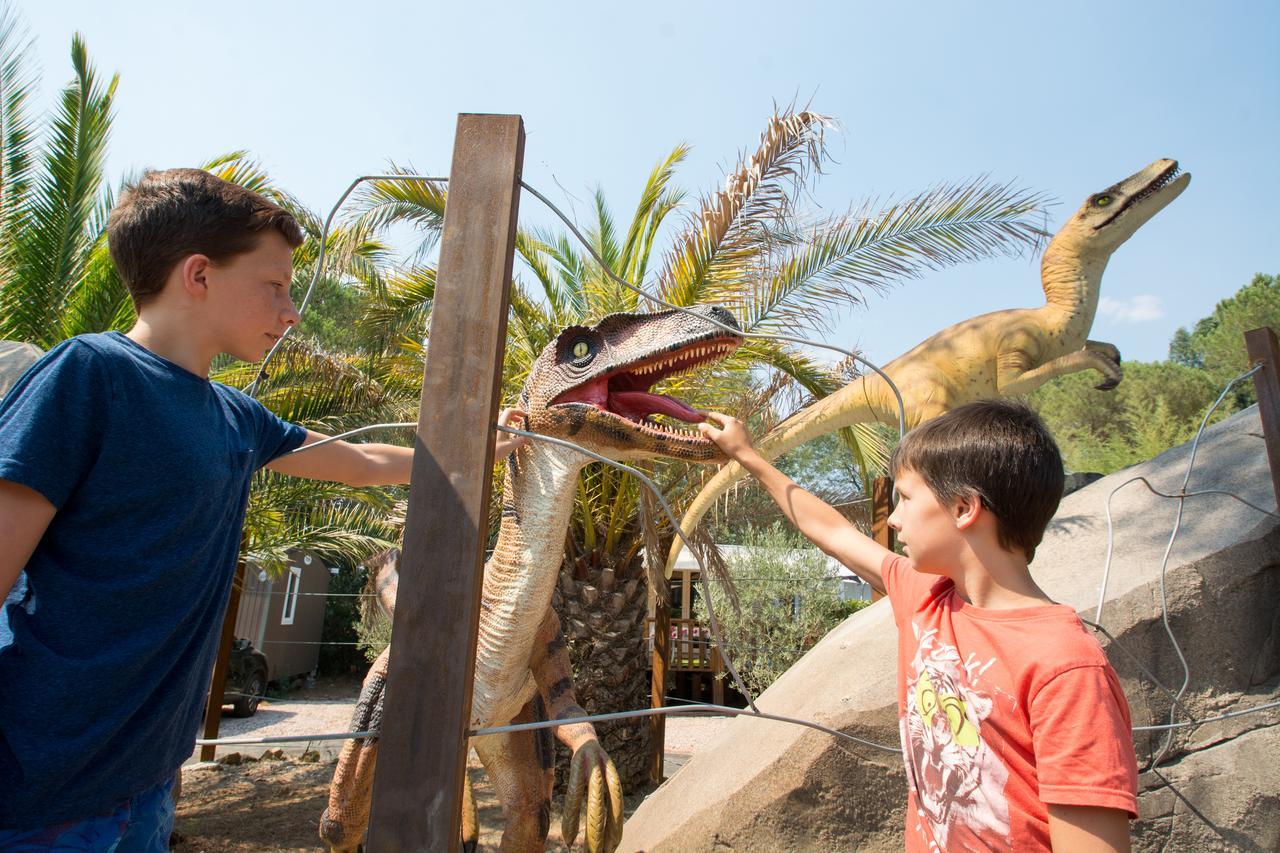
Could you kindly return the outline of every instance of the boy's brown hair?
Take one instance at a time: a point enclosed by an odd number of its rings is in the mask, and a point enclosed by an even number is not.
[[[1065,474],[1059,449],[1039,416],[1025,405],[1005,400],[985,400],[967,404],[926,422],[906,434],[894,452],[889,465],[895,476],[902,470],[911,470],[920,476],[941,503],[974,494],[996,518],[998,543],[1007,550],[1022,549],[1030,562],[1061,499]]]
[[[192,254],[204,254],[217,263],[254,249],[262,232],[274,228],[294,249],[303,242],[303,233],[294,217],[283,208],[256,193],[199,169],[180,168],[161,171],[148,171],[136,183],[126,189],[109,215],[107,228],[109,251],[136,307],[140,307],[159,293],[175,265]]]

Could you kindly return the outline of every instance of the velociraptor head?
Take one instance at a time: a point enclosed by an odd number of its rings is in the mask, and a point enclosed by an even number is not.
[[[612,459],[632,459],[658,456],[698,462],[724,461],[721,452],[697,432],[678,428],[652,419],[655,414],[691,423],[703,421],[703,414],[674,398],[648,391],[658,381],[725,357],[742,343],[742,337],[712,324],[712,320],[737,330],[737,323],[727,309],[699,305],[689,313],[671,311],[649,314],[618,313],[606,316],[594,326],[569,326],[546,346],[532,367],[521,400],[530,431],[570,440]]]
[[[1080,252],[1108,256],[1183,191],[1190,182],[1190,173],[1180,173],[1177,161],[1162,158],[1129,177],[1089,197],[1053,239],[1054,244],[1065,244]]]

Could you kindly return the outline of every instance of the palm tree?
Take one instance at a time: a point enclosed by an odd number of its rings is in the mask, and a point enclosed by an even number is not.
[[[652,169],[625,230],[619,229],[602,191],[594,195],[586,250],[564,233],[545,229],[519,232],[516,245],[526,271],[512,285],[503,393],[513,401],[533,360],[560,328],[572,323],[593,322],[606,313],[649,308],[637,294],[616,282],[619,277],[673,304],[718,303],[731,308],[749,333],[821,328],[833,309],[893,283],[945,265],[1018,251],[1037,242],[1040,197],[982,180],[939,187],[875,209],[867,204],[839,216],[806,223],[795,209],[796,200],[826,160],[822,137],[831,122],[812,112],[787,110],[771,118],[755,153],[738,164],[722,190],[701,200],[669,245],[656,276],[648,277],[664,225],[686,200],[672,180],[688,149],[678,145]],[[555,603],[569,636],[579,699],[590,713],[648,706],[644,628],[648,586],[642,555],[645,544],[672,535],[664,518],[646,538],[641,490],[633,477],[601,464],[583,469]],[[792,405],[828,394],[848,380],[847,365],[828,366],[794,346],[773,340],[751,340],[729,359],[699,377],[670,380],[662,389],[699,407],[732,411],[741,417],[777,419],[790,413],[777,407],[779,392],[791,388]],[[421,377],[422,330],[429,319],[436,275],[429,266],[418,264],[389,275],[371,295],[370,322],[387,340],[400,339],[405,356],[396,369]],[[445,191],[429,185],[378,182],[363,196],[364,217],[382,224],[408,219],[433,236],[443,220]],[[625,720],[598,727],[602,741],[629,785],[644,778],[648,748],[648,725]],[[650,471],[676,506],[696,492],[701,474],[679,464],[654,463]],[[880,466],[886,453],[885,440],[874,428],[842,433],[865,472]]]

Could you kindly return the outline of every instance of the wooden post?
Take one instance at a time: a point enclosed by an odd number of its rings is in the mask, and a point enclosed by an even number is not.
[[[1246,347],[1250,364],[1262,364],[1262,370],[1254,374],[1253,379],[1257,393],[1260,418],[1262,425],[1268,461],[1273,481],[1273,490],[1280,507],[1280,346],[1273,330],[1267,326],[1245,332]]]
[[[520,116],[461,114],[458,119],[446,207],[408,503],[377,769],[374,780],[368,851],[444,851],[458,848],[461,812],[493,458],[493,425],[498,409],[525,133]]]
[[[889,526],[888,521],[893,509],[892,495],[893,491],[893,480],[888,477],[878,477],[873,480],[872,487],[872,536],[874,540],[889,550],[893,550],[895,546],[895,539],[893,531]],[[873,591],[872,596],[872,602],[884,597],[881,593]]]
[[[651,708],[664,708],[668,669],[671,655],[670,630],[670,590],[668,581],[667,595],[659,597],[656,590],[650,590],[656,599],[654,610],[654,642],[651,660]],[[654,784],[661,784],[664,777],[665,735],[665,715],[655,714],[649,718],[651,737],[649,777]]]
[[[217,739],[219,731],[222,708],[222,701],[229,665],[229,659],[241,595],[244,586],[245,570],[245,563],[242,558],[237,564],[221,633],[217,657],[207,699],[204,726],[203,739]],[[202,745],[200,751],[200,761],[212,761],[215,757],[217,747],[213,745]]]

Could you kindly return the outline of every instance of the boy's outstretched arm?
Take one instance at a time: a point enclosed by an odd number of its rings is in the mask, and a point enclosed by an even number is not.
[[[414,449],[390,444],[361,444],[338,441],[305,452],[280,457],[265,466],[275,472],[312,479],[329,480],[356,486],[393,485],[409,483]],[[499,432],[495,440],[495,458],[502,458],[526,442],[526,438]],[[517,409],[504,409],[497,420],[501,426],[518,426],[525,414]],[[308,435],[302,446],[313,444],[326,438],[323,434],[308,430]]]
[[[885,556],[892,552],[865,535],[831,506],[797,485],[756,452],[744,427],[737,419],[721,414],[709,412],[706,417],[717,425],[704,423],[699,425],[700,432],[719,446],[722,450],[756,478],[796,528],[823,551],[841,562],[868,583],[878,592],[885,593],[881,567]]]
[[[1131,850],[1128,814],[1118,809],[1088,806],[1073,806],[1049,804],[1047,808],[1052,850],[1086,853],[1127,853]]]
[[[7,596],[56,513],[55,507],[40,493],[26,486],[0,479],[0,603]]]

